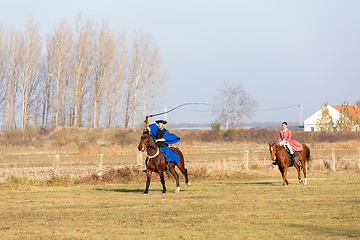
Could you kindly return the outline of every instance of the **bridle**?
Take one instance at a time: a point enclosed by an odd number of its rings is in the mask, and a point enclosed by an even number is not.
[[[275,157],[276,159],[277,152],[278,148],[277,150],[277,146],[278,145],[274,144],[275,145],[270,147],[272,160],[274,160]]]
[[[151,155],[147,154],[147,156],[149,159],[154,158],[158,156],[160,152],[160,148],[158,147],[157,146],[157,150],[155,154],[153,155]],[[147,148],[150,147],[154,149],[155,149],[149,142],[151,141],[149,140],[145,143],[145,147]],[[150,136],[152,139],[152,137],[149,133],[146,133],[150,139]]]

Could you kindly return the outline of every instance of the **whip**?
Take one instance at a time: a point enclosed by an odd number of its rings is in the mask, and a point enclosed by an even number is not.
[[[177,109],[185,105],[206,105],[213,106],[213,105],[205,103],[186,103],[182,104],[167,111],[159,113],[146,116],[145,123],[148,122],[148,118],[151,117],[162,115],[173,111],[176,109]]]

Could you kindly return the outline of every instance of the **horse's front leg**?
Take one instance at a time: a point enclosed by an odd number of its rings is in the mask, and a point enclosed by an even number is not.
[[[279,164],[278,163],[279,172],[280,170],[283,180],[283,186],[284,184],[284,168]]]
[[[179,175],[178,174],[175,170],[175,163],[171,162],[173,163],[170,163],[170,172],[174,177],[175,181],[176,179],[176,183],[177,189],[176,187],[175,193],[179,193],[180,191]]]
[[[148,194],[148,192],[150,184],[152,171],[149,169],[146,170],[147,179],[146,184],[146,188],[144,192],[144,194]]]
[[[285,182],[288,186],[289,184],[289,183],[286,177],[287,176],[287,172],[288,168],[289,167],[285,166],[283,172],[284,170],[283,175],[283,185],[285,185]]]

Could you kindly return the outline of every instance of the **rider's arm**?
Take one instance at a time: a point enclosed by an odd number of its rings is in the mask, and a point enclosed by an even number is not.
[[[287,141],[292,139],[292,134],[291,130],[288,130],[288,136]]]

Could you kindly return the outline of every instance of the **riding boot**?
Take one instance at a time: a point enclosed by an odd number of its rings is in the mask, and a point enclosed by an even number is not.
[[[170,169],[169,171],[170,167],[170,162],[166,162],[165,169],[167,175],[171,174],[170,173]]]
[[[293,154],[289,154],[291,155],[290,162],[289,166],[291,167],[292,166],[296,163],[295,161],[295,157],[294,152]]]

